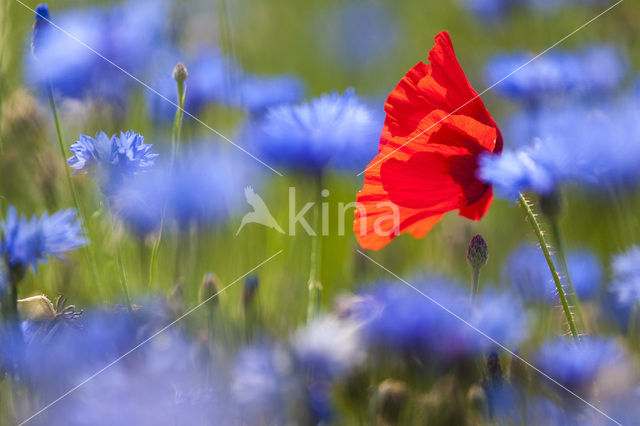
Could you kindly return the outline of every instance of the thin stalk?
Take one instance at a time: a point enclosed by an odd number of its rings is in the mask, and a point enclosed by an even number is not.
[[[561,304],[573,338],[578,340],[578,333],[566,297],[565,293],[551,255],[549,251],[549,247],[547,243],[540,225],[529,203],[522,193],[519,193],[519,199],[520,203],[524,210],[537,237],[546,260],[557,289]]]
[[[321,265],[322,237],[320,228],[321,218],[321,210],[322,198],[321,194],[322,188],[322,174],[318,173],[315,177],[315,185],[316,199],[314,209],[314,222],[313,229],[315,234],[312,238],[311,244],[310,267],[310,272],[308,285],[309,297],[307,311],[307,321],[310,321],[318,315],[320,308],[322,288],[320,280]]]
[[[629,316],[627,331],[627,336],[632,345],[635,339],[637,325],[638,315],[638,303],[634,303],[632,307],[631,312]]]
[[[473,304],[474,300],[479,288],[479,282],[480,268],[472,268],[472,283],[470,296],[471,304]]]
[[[64,165],[65,165],[64,172],[72,197],[76,210],[82,219],[86,226],[90,241],[95,241],[92,235],[90,224],[85,211],[81,206],[77,192],[66,167],[67,160],[61,123],[53,94],[52,86],[49,82],[46,87],[49,101],[53,116],[60,150]],[[101,298],[101,287],[95,257],[90,245],[85,245],[82,250],[89,265],[98,296]]]
[[[170,172],[173,172],[175,160],[178,151],[183,117],[183,113],[186,96],[186,84],[178,79],[177,82],[177,96],[179,108],[176,111],[172,133],[172,148],[170,162]],[[165,221],[166,205],[165,199],[162,211],[158,236],[153,245],[150,258],[149,271],[149,278],[148,287],[150,288],[155,285],[156,281],[158,259],[160,246],[162,240]]]
[[[129,311],[132,312],[132,307],[128,285],[128,281],[122,258],[121,252],[120,248],[116,248],[116,254],[118,267],[120,274],[120,280],[122,288],[123,293],[125,298],[125,302]]]
[[[579,327],[583,330],[587,330],[585,319],[583,315],[581,306],[577,292],[576,292],[570,275],[565,253],[560,227],[557,219],[549,216],[549,221],[556,250],[561,268],[565,275],[570,292],[570,299],[572,304],[575,308]]]

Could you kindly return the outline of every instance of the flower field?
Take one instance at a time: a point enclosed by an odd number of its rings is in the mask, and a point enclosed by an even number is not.
[[[44,4],[23,0],[0,0],[0,425],[583,425],[640,423],[640,80],[640,6],[631,0],[447,0],[442,2],[374,0],[327,1],[187,0],[57,1]]]

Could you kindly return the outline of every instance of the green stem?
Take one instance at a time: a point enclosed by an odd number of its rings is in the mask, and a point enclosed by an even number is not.
[[[164,208],[160,222],[158,235],[152,247],[151,256],[150,254],[149,270],[148,277],[149,275],[148,288],[151,289],[156,283],[156,278],[158,258],[160,245],[162,238],[163,231],[164,225]]]
[[[123,292],[125,298],[125,302],[129,311],[132,312],[132,307],[128,285],[128,281],[122,258],[120,247],[116,248],[116,254],[118,267],[120,274],[120,280]]]
[[[530,222],[537,237],[546,260],[556,286],[563,310],[572,335],[574,339],[578,340],[578,333],[566,298],[565,293],[549,250],[549,248],[540,225],[529,203],[522,193],[519,193],[519,199],[520,203],[524,210]]]
[[[314,208],[314,222],[313,229],[315,234],[312,238],[311,245],[310,268],[309,282],[308,283],[309,297],[307,311],[307,321],[313,320],[319,313],[321,301],[322,286],[320,281],[321,263],[322,240],[321,229],[321,211],[322,197],[321,193],[322,189],[322,173],[318,173],[315,178],[315,184],[316,200]]]
[[[60,150],[64,165],[64,172],[72,197],[76,211],[86,225],[87,230],[90,242],[95,242],[91,231],[91,227],[85,211],[81,206],[77,192],[70,175],[66,167],[67,161],[61,122],[55,102],[51,83],[47,83],[47,91],[49,102],[52,112],[55,125]],[[95,256],[89,244],[82,249],[86,259],[90,266],[90,269],[95,286],[97,295],[101,298],[101,288]]]
[[[636,331],[638,316],[638,303],[634,303],[632,307],[631,312],[629,316],[627,332],[627,337],[632,344],[635,339]]]
[[[471,292],[470,296],[471,304],[473,304],[474,300],[479,288],[479,280],[480,268],[472,268],[472,281]]]
[[[556,251],[562,270],[565,275],[570,292],[570,299],[572,304],[576,310],[576,315],[579,325],[582,330],[586,330],[586,325],[578,295],[574,288],[572,280],[570,276],[568,265],[565,254],[564,245],[562,241],[562,236],[558,221],[556,218],[550,217],[549,220]]]
[[[174,165],[179,145],[183,117],[183,113],[186,96],[186,83],[177,80],[177,96],[179,108],[176,111],[172,133],[172,148],[170,162],[170,171],[173,172]],[[166,199],[162,211],[158,236],[154,242],[150,258],[149,277],[148,287],[151,288],[156,284],[157,267],[160,247],[163,235],[163,231],[165,222],[166,204]]]

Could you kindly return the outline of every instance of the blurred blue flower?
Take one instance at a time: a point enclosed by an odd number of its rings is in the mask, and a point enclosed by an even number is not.
[[[25,55],[24,66],[25,80],[30,84],[43,86],[49,82],[55,90],[68,97],[81,98],[87,95],[97,96],[109,100],[122,100],[127,93],[127,89],[135,84],[134,80],[95,53],[98,53],[135,76],[143,76],[154,62],[152,58],[164,49],[158,48],[169,43],[169,30],[168,9],[165,1],[132,0],[109,8],[70,9],[51,18],[54,25],[47,27],[47,32],[39,31],[45,27],[41,18],[36,19],[33,42],[35,55]]]
[[[529,321],[522,305],[516,301],[518,297],[509,291],[499,291],[490,288],[478,294],[471,309],[470,322],[476,328],[501,344],[510,347],[516,347],[528,337]],[[486,351],[495,346],[493,342],[480,335],[476,335],[476,345]]]
[[[587,250],[575,250],[569,252],[566,259],[569,272],[575,291],[579,298],[584,301],[593,299],[598,296],[602,287],[603,279],[603,273],[601,264],[597,257],[591,252]]]
[[[366,354],[360,334],[360,323],[346,319],[340,319],[333,316],[324,316],[316,319],[301,329],[294,335],[292,345],[298,364],[316,378],[321,378],[325,380],[332,380],[348,372],[359,365],[364,361]]]
[[[102,59],[73,38],[80,40],[97,51],[103,51],[105,47],[104,35],[107,30],[98,10],[93,8],[84,10],[72,10],[51,19],[53,23],[64,31],[50,25],[46,32],[34,39],[36,56],[29,54],[25,56],[24,72],[26,81],[32,85],[44,86],[50,82],[52,87],[66,96],[78,98],[90,91],[101,67],[108,67],[112,65],[99,63]]]
[[[622,307],[629,308],[640,302],[640,246],[634,246],[626,252],[615,256],[612,263],[613,277],[613,282],[610,289],[612,293],[616,296],[618,302]]]
[[[497,194],[509,200],[514,201],[518,198],[520,193],[526,190],[532,190],[540,194],[547,194],[555,188],[555,180],[553,175],[546,169],[538,165],[527,150],[517,151],[518,152],[506,151],[499,156],[493,155],[487,155],[480,157],[480,167],[478,173],[479,178],[487,182],[492,184]]]
[[[401,283],[380,284],[362,292],[365,302],[364,306],[359,308],[356,315],[365,320],[362,333],[365,343],[370,349],[379,351],[383,357],[398,355],[412,359],[428,359],[435,362],[451,362],[455,359],[481,353],[495,344],[470,326],[471,325],[505,346],[518,346],[528,334],[528,322],[524,309],[507,294],[497,297],[496,293],[490,291],[480,294],[471,308],[468,292],[460,286],[443,279],[426,279],[418,282],[415,287],[434,300],[437,304]]]
[[[545,258],[542,252],[538,246],[523,244],[513,251],[507,260],[503,272],[504,278],[517,292],[526,303],[554,303],[558,301],[557,291]],[[601,264],[594,254],[587,250],[572,250],[567,253],[567,262],[574,289],[581,300],[590,300],[598,295],[602,284],[603,274]],[[565,292],[569,291],[563,278],[563,284]],[[558,268],[558,262],[554,259]]]
[[[506,280],[517,292],[525,302],[553,302],[557,300],[557,291],[544,256],[539,247],[531,245],[525,244],[519,247],[510,255],[505,264],[503,275]]]
[[[36,271],[38,263],[46,262],[48,256],[60,258],[67,252],[86,245],[89,241],[84,237],[80,219],[76,218],[76,213],[74,209],[61,210],[50,216],[45,212],[39,219],[35,215],[29,220],[23,216],[19,215],[14,207],[10,206],[5,220],[2,225],[3,235],[1,247],[10,267],[31,267]]]
[[[640,139],[640,122],[637,118],[640,111],[640,105],[631,97],[625,97],[614,102],[605,102],[597,106],[588,106],[578,103],[570,103],[557,107],[541,108],[532,116],[524,114],[516,117],[515,122],[506,127],[505,140],[513,140],[521,147],[515,151],[506,151],[499,157],[491,159],[481,159],[479,178],[495,185],[498,196],[513,199],[518,192],[532,190],[544,194],[564,182],[577,183],[593,189],[608,189],[612,186],[634,186],[640,177],[637,161],[640,156],[640,144],[628,142]],[[532,136],[536,137],[532,144],[528,145]]]
[[[272,77],[265,77],[254,75],[247,75],[242,77],[238,85],[235,104],[240,108],[244,109],[253,114],[260,114],[265,112],[270,108],[282,104],[288,104],[298,102],[303,98],[305,89],[304,85],[298,78],[287,75],[283,75]]]
[[[39,398],[50,401],[58,397],[61,389],[69,389],[108,365],[77,398],[65,399],[40,415],[42,423],[110,425],[135,423],[141,425],[164,424],[169,419],[178,419],[188,424],[206,424],[214,417],[223,424],[232,423],[231,412],[232,402],[229,392],[229,381],[222,364],[209,354],[201,357],[202,347],[177,328],[167,329],[151,339],[153,335],[172,320],[167,315],[166,306],[155,300],[145,300],[131,312],[122,307],[87,311],[78,321],[78,327],[51,327],[44,333],[38,331],[26,345],[25,370],[18,372],[31,380]],[[215,381],[206,380],[204,370],[217,377]],[[135,348],[135,352],[127,355],[117,362],[113,361]]]
[[[546,98],[570,94],[596,97],[614,90],[619,87],[628,70],[627,62],[618,49],[607,45],[591,45],[575,52],[550,52],[534,59],[534,54],[524,52],[499,54],[490,59],[485,67],[487,85],[492,85],[503,79],[494,89],[499,94],[510,99],[531,103],[537,103]]]
[[[281,348],[269,343],[261,343],[245,348],[239,353],[232,371],[231,392],[235,401],[243,412],[243,417],[248,420],[280,424],[285,423],[286,415],[286,405],[291,402],[287,399],[297,390],[299,395],[299,384],[294,378],[294,364],[288,352]]]
[[[562,338],[544,343],[533,358],[535,363],[540,369],[563,385],[575,391],[586,392],[600,373],[617,364],[620,366],[624,360],[623,351],[614,341],[596,337],[583,337],[579,343]]]
[[[248,135],[259,157],[268,163],[287,167],[293,169],[316,173],[329,166],[339,169],[354,170],[360,167],[364,167],[375,151],[377,135],[382,125],[376,121],[373,114],[356,96],[354,91],[350,89],[341,95],[337,93],[326,94],[309,102],[291,106],[281,106],[270,109],[265,116],[249,126]]]
[[[501,20],[505,16],[513,2],[513,0],[463,0],[463,6],[478,18],[484,21],[488,21],[493,22]]]
[[[153,166],[157,154],[151,152],[153,145],[144,143],[144,139],[142,135],[132,130],[108,137],[104,132],[98,132],[94,138],[80,134],[78,141],[71,145],[70,149],[73,155],[67,161],[70,166],[74,170],[74,174],[81,173],[94,173],[101,181],[101,187],[106,194],[111,194],[115,187],[121,183],[123,178],[148,170]]]
[[[368,0],[351,2],[333,7],[324,16],[320,15],[316,21],[316,32],[320,34],[316,38],[321,44],[322,50],[330,57],[345,67],[352,70],[362,70],[371,68],[375,63],[380,63],[392,55],[397,42],[399,29],[394,17],[393,9],[390,9],[381,2]]]
[[[607,0],[512,0],[542,12],[548,13],[553,12],[559,8],[564,7],[568,5],[575,4],[581,5],[588,4],[593,4],[602,3],[607,4]]]
[[[235,154],[209,148],[204,143],[192,142],[190,151],[178,156],[173,166],[168,159],[160,163],[149,173],[141,173],[128,180],[126,185],[122,185],[114,192],[112,208],[130,228],[141,235],[145,235],[156,229],[160,222],[163,210],[166,223],[174,222],[183,228],[195,223],[203,225],[219,223],[227,219],[244,204],[244,188],[252,184],[253,167]]]

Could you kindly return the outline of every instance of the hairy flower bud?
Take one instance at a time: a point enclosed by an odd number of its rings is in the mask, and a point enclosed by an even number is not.
[[[469,245],[467,253],[467,261],[474,270],[478,270],[485,266],[488,260],[488,248],[486,242],[480,234],[476,234],[472,239]]]

